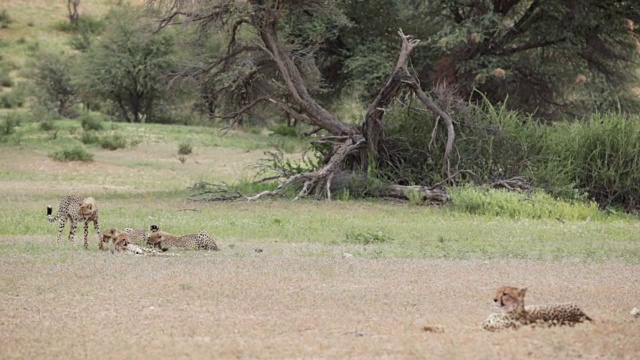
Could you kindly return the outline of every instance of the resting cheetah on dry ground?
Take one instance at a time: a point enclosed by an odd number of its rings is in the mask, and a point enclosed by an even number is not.
[[[527,290],[526,288],[520,289],[513,287],[500,287],[497,292],[493,302],[502,309],[502,313],[491,314],[483,323],[483,328],[487,330],[492,331],[511,328],[516,329],[523,325],[535,325],[546,326],[567,325],[571,326],[586,321],[593,321],[576,305],[567,303],[537,306],[529,305],[525,306],[524,298]]]
[[[219,249],[212,237],[204,230],[201,231],[197,234],[192,234],[181,236],[176,236],[153,228],[147,239],[147,244],[162,249],[172,247],[184,248],[194,250],[211,250],[218,251]]]

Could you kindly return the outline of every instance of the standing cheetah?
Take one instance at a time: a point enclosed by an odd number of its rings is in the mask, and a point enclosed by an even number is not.
[[[91,220],[100,240],[100,232],[98,220],[98,209],[95,201],[92,197],[84,198],[74,195],[70,195],[64,197],[60,202],[57,215],[52,217],[52,206],[47,206],[47,217],[49,222],[53,223],[59,220],[59,227],[56,242],[60,244],[61,235],[68,219],[71,220],[69,239],[73,243],[77,224],[77,222],[84,222],[84,249],[88,248],[88,224]]]
[[[147,239],[147,243],[152,246],[160,248],[165,247],[176,247],[194,250],[211,250],[218,251],[219,249],[212,237],[204,230],[201,231],[197,234],[192,234],[181,236],[176,236],[153,228]]]
[[[502,309],[502,313],[492,314],[487,318],[483,324],[483,328],[491,331],[509,328],[516,329],[522,325],[540,325],[544,326],[567,325],[571,326],[586,321],[593,321],[578,306],[570,303],[535,306],[529,305],[525,306],[524,298],[527,292],[526,288],[521,289],[506,286],[498,289],[493,302]]]

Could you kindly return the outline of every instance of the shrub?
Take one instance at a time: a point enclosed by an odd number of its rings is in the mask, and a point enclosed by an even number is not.
[[[113,150],[122,149],[126,148],[126,139],[122,136],[118,134],[113,135],[101,137],[99,141],[100,145],[103,149]]]
[[[179,144],[178,151],[178,155],[188,155],[192,153],[192,146],[190,143],[186,142],[183,142]]]
[[[12,79],[7,72],[3,74],[0,74],[0,86],[2,87],[6,87],[8,88],[13,87],[14,83]]]
[[[83,131],[80,141],[84,144],[87,145],[97,144],[101,141],[100,140],[99,136],[92,132]]]
[[[58,127],[52,119],[45,119],[39,123],[39,126],[40,130],[45,131],[49,131],[58,130]]]
[[[88,15],[83,15],[78,18],[78,22],[74,24],[67,20],[61,21],[55,24],[54,27],[55,30],[63,32],[78,32],[87,31],[95,34],[99,34],[103,32],[106,28],[106,22],[102,19],[98,19]]]
[[[600,217],[597,203],[589,201],[569,200],[557,200],[543,191],[537,191],[530,194],[493,189],[486,187],[460,186],[447,189],[452,199],[450,207],[456,211],[479,215],[500,216],[507,216],[513,218],[548,219],[575,220],[584,220],[590,217],[595,218]]]
[[[345,241],[348,243],[353,243],[358,244],[367,245],[375,243],[385,243],[392,242],[393,239],[379,230],[375,232],[366,231],[364,232],[351,230],[347,231]]]
[[[94,157],[92,153],[87,152],[85,149],[80,146],[75,146],[75,147],[62,150],[50,154],[50,157],[54,160],[63,162],[74,161],[92,162]]]
[[[82,128],[86,131],[100,131],[104,129],[104,127],[103,122],[101,118],[97,116],[93,116],[87,113],[86,113],[81,116],[80,120]]]
[[[0,95],[0,108],[8,109],[17,108],[24,106],[25,100],[24,94],[15,90],[13,91],[6,92]]]
[[[594,114],[584,121],[571,124],[563,124],[553,127],[545,143],[546,160],[540,164],[536,175],[537,185],[558,196],[570,196],[574,194],[586,193],[604,208],[610,205],[619,204],[631,212],[639,207],[640,193],[640,117],[625,118],[614,114]]]
[[[9,116],[3,116],[0,120],[0,136],[3,136],[2,137],[11,135],[15,133],[15,128],[19,126],[20,126],[20,118],[19,118],[15,116],[7,115]]]
[[[7,29],[12,22],[13,24],[13,20],[10,15],[7,11],[6,9],[2,9],[1,11],[0,9],[0,28],[5,29]]]
[[[289,126],[285,124],[280,124],[270,128],[272,134],[277,135],[291,137],[297,137],[297,132],[295,127]]]

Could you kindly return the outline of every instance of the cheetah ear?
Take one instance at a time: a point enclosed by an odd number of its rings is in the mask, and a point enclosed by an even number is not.
[[[526,294],[527,290],[527,288],[523,288],[519,290],[518,293],[519,298],[524,298]]]

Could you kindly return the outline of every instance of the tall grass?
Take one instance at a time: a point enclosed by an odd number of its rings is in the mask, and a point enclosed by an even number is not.
[[[570,124],[559,124],[550,130],[545,143],[545,157],[536,172],[537,183],[551,193],[561,196],[584,193],[604,207],[617,204],[629,210],[637,209],[640,198],[640,117],[624,118],[614,114],[594,114],[582,122]]]

